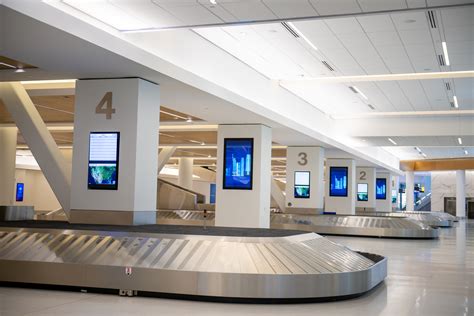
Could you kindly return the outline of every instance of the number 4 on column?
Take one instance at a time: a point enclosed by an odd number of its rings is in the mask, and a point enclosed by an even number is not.
[[[98,114],[106,114],[106,119],[111,119],[112,117],[112,113],[113,115],[116,111],[112,106],[112,92],[107,92],[96,107],[95,113]]]

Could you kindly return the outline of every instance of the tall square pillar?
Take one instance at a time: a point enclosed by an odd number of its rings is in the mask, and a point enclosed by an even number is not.
[[[76,96],[74,130],[74,141],[71,200],[71,222],[78,223],[113,224],[156,224],[157,160],[160,98],[158,85],[138,78],[121,79],[79,80],[76,85]]]
[[[264,228],[269,228],[270,222],[271,167],[271,151],[272,139],[271,128],[258,124],[256,125],[220,125],[218,129],[217,171],[216,180],[217,184],[216,197],[216,217],[215,222],[216,226]]]
[[[326,159],[325,192],[326,192],[325,199],[325,212],[336,212],[336,214],[340,214],[355,215],[356,189],[356,168],[355,161],[351,159]]]
[[[286,210],[291,213],[319,213],[323,212],[324,198],[324,148],[318,147],[296,147],[287,147],[286,176]]]

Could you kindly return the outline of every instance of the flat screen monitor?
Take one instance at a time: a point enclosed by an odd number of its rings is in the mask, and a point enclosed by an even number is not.
[[[392,204],[395,204],[397,200],[397,191],[396,189],[392,189]]]
[[[386,179],[384,178],[377,178],[376,181],[376,199],[381,200],[385,200],[386,198]]]
[[[118,186],[118,174],[119,152],[120,132],[90,132],[89,149],[88,178],[88,189],[99,190],[117,190]]]
[[[330,167],[330,190],[329,195],[335,197],[348,197],[348,167]]]
[[[216,196],[216,185],[215,183],[211,183],[210,186],[210,199],[209,203],[211,204],[215,204]]]
[[[224,138],[224,162],[223,185],[223,189],[252,190],[253,170],[253,138]]]
[[[357,200],[360,201],[368,201],[368,184],[366,183],[358,183],[357,188]]]
[[[24,183],[17,183],[16,186],[16,201],[19,202],[23,201],[24,199]]]
[[[294,198],[310,198],[310,172],[308,171],[295,171],[294,186]]]

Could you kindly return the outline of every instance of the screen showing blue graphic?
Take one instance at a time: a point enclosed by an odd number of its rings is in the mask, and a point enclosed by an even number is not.
[[[16,186],[16,201],[19,202],[23,201],[24,197],[24,183],[17,183]]]
[[[348,167],[330,167],[330,196],[339,197],[344,197],[348,196]]]
[[[210,199],[209,203],[211,204],[215,204],[216,194],[216,185],[215,183],[211,183],[210,186]]]
[[[234,189],[251,190],[252,188],[253,166],[253,138],[226,138],[224,141],[224,170],[223,189]]]
[[[119,140],[120,136],[119,132],[90,132],[89,152],[88,175],[88,189],[117,190],[118,184],[118,169],[119,147]]]
[[[377,178],[376,181],[376,199],[381,200],[385,200],[386,198],[386,179],[384,178]]]
[[[294,198],[310,198],[310,172],[308,171],[295,171],[294,190]]]

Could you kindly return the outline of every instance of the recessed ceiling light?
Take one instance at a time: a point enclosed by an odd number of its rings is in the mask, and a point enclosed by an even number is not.
[[[193,122],[192,118],[189,117],[189,118],[185,121],[189,123]]]
[[[15,73],[23,73],[26,71],[24,69],[20,68],[19,68],[15,70]]]
[[[421,153],[424,158],[426,158],[428,156],[424,153]]]
[[[301,31],[291,22],[287,22],[288,25],[292,27],[301,38],[312,48],[317,51],[318,49]]]
[[[217,3],[217,1],[215,0],[209,0],[211,4],[216,5]]]
[[[459,138],[457,139],[460,146],[461,144],[462,146],[462,141],[461,137],[457,137]]]
[[[389,138],[388,139],[393,145],[397,145],[397,144],[393,139]]]
[[[355,86],[351,86],[350,88],[356,93],[360,94],[365,100],[368,100],[368,97],[359,89]]]
[[[449,57],[448,55],[447,46],[446,42],[442,42],[442,47],[445,59],[445,63],[448,67],[450,64]]]
[[[205,146],[206,145],[205,142],[201,142],[201,146]]]
[[[467,155],[468,155],[468,151],[466,150],[464,150],[464,154]]]
[[[454,107],[457,108],[459,108],[457,97],[458,96],[453,96]]]

